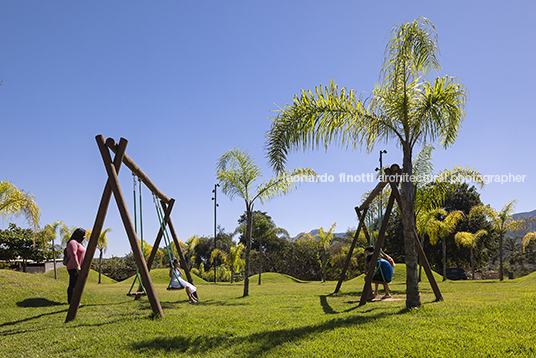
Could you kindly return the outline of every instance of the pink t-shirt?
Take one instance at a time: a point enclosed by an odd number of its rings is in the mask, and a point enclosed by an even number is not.
[[[85,254],[86,250],[84,246],[75,240],[70,240],[67,245],[67,249],[69,256],[69,260],[66,267],[68,269],[76,269],[77,267],[81,267]]]

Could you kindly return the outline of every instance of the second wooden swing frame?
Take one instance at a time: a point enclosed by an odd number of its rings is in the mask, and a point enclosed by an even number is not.
[[[337,285],[334,293],[338,293],[343,282],[350,263],[352,254],[362,229],[368,241],[371,242],[365,224],[365,217],[371,203],[388,183],[391,188],[391,192],[388,203],[377,239],[374,252],[368,268],[364,286],[360,300],[359,305],[365,305],[369,294],[375,269],[374,269],[379,257],[389,218],[396,199],[400,208],[401,205],[401,199],[398,187],[399,182],[402,176],[402,170],[397,164],[393,164],[390,168],[385,168],[383,177],[364,202],[358,207],[354,208],[359,219],[359,225],[356,231]],[[418,237],[416,230],[414,236],[415,240],[414,243],[420,262],[424,269],[437,300],[443,300],[442,296]]]

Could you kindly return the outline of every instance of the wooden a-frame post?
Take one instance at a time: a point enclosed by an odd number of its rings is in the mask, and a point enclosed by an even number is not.
[[[133,253],[137,265],[139,269],[142,282],[146,289],[149,301],[153,312],[163,318],[164,314],[156,293],[155,289],[149,274],[139,242],[122,193],[118,178],[118,173],[122,162],[127,158],[125,152],[128,141],[122,137],[118,146],[111,138],[105,143],[103,135],[97,135],[96,139],[108,176],[88,245],[86,249],[86,253],[73,294],[66,319],[66,323],[75,319],[90,269],[92,260],[97,246],[99,236],[103,226],[112,193],[114,195]],[[109,149],[113,146],[115,150],[115,157],[112,163],[112,161]]]
[[[398,189],[398,183],[401,177],[402,171],[397,164],[393,164],[391,167],[384,170],[385,175],[361,206],[354,208],[359,218],[359,226],[355,233],[354,238],[349,250],[347,257],[334,293],[338,293],[346,274],[351,258],[354,249],[361,230],[363,230],[367,237],[368,233],[364,225],[364,219],[370,204],[386,185],[389,184],[391,188],[391,192],[378,237],[365,280],[365,282],[360,301],[360,306],[366,304],[368,295],[370,290],[377,260],[379,256],[389,219],[395,200],[401,207],[401,198]],[[443,300],[442,296],[428,261],[420,243],[417,233],[415,231],[415,240],[414,244],[419,257],[427,275],[429,281],[437,300]]]

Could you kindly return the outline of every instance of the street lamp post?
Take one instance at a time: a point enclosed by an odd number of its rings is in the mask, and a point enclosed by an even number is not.
[[[381,227],[382,223],[382,215],[383,217],[382,208],[382,190],[380,190],[380,192],[379,199],[380,197],[379,204],[378,224],[379,227]],[[388,152],[385,150],[381,151],[380,150],[379,163],[380,163],[380,167],[375,169],[375,170],[380,172],[380,175],[382,175],[383,164],[382,163],[382,154],[386,154]]]
[[[217,203],[217,189],[220,185],[219,184],[215,184],[214,189],[212,192],[214,193],[214,197],[211,199],[214,200],[214,248],[213,250],[217,249],[216,248],[217,220],[216,214],[217,210],[216,210],[219,205]],[[216,283],[216,257],[214,257],[214,262],[213,260],[214,268],[214,283]]]

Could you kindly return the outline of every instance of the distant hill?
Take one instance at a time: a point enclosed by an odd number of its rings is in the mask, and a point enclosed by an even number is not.
[[[536,210],[531,211],[513,214],[513,219],[515,220],[532,218],[536,218]],[[505,235],[508,237],[512,237],[523,236],[529,232],[532,231],[536,230],[536,226],[534,223],[532,228],[528,230],[523,230],[512,232],[510,232]]]
[[[536,217],[536,210],[532,210],[534,211],[526,212],[525,212],[513,214],[513,218],[514,220],[523,219],[529,218]]]
[[[346,235],[346,233],[334,233],[334,237],[338,239],[344,238]],[[309,232],[309,236],[310,235],[313,237],[319,233],[319,229],[314,229]],[[290,238],[290,241],[294,241],[301,235],[306,233],[304,232],[299,233],[299,234],[292,238]]]

